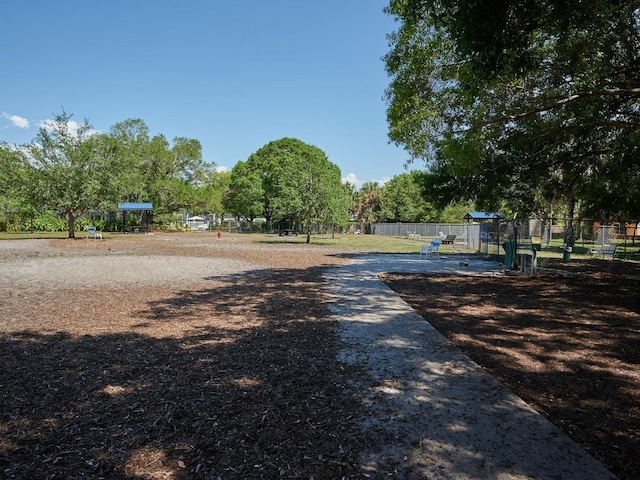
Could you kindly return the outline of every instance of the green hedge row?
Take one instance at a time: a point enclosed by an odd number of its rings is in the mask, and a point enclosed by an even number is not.
[[[68,220],[59,217],[51,212],[44,212],[32,218],[26,218],[19,215],[13,215],[9,217],[0,218],[0,231],[7,232],[41,231],[46,232],[60,232],[68,230]],[[75,231],[86,231],[89,226],[93,226],[98,230],[108,232],[122,231],[123,225],[121,221],[115,220],[94,220],[81,218],[75,221]]]

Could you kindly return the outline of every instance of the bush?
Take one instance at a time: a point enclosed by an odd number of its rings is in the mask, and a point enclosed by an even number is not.
[[[56,215],[55,212],[49,211],[39,213],[31,222],[23,222],[20,229],[24,231],[31,230],[51,232],[65,231],[68,230],[68,224],[67,220]]]
[[[93,220],[81,218],[76,221],[76,230],[81,230],[85,231],[89,226],[95,227],[96,230],[103,232],[115,232],[122,231],[123,225],[121,221],[117,220]]]

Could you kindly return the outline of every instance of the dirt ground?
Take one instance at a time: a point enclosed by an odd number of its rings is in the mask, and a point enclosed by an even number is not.
[[[322,269],[347,262],[350,254],[321,246],[298,244],[249,244],[240,237],[224,235],[221,241],[202,233],[190,235],[132,235],[115,239],[0,242],[0,452],[0,477],[21,479],[86,478],[124,479],[311,478],[364,478],[358,464],[358,452],[377,440],[363,437],[357,421],[362,406],[345,388],[353,376],[363,374],[338,361],[339,339],[320,286]],[[497,277],[489,279],[391,274],[384,279],[440,331],[603,462],[622,479],[640,478],[640,378],[638,373],[640,329],[637,271],[615,272],[582,265],[580,275],[543,274],[536,277]]]
[[[620,478],[629,480],[640,478],[640,273],[636,265],[622,262],[576,262],[558,266],[562,270],[531,276],[476,277],[388,274],[382,279],[428,321],[469,356],[598,459]]]
[[[0,254],[0,266],[12,281],[1,284],[0,302],[0,477],[37,479],[50,478],[163,479],[200,478],[339,478],[357,473],[354,457],[358,450],[355,400],[341,393],[351,373],[337,364],[335,327],[322,301],[318,267],[346,261],[323,247],[251,245],[226,235],[220,241],[202,236],[132,236],[115,241],[71,240],[25,242],[29,247],[18,251],[16,242],[2,242],[1,247],[14,249]]]

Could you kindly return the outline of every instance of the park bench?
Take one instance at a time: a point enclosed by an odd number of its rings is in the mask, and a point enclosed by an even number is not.
[[[456,238],[456,234],[450,234],[446,236],[442,241],[443,244],[453,244]]]
[[[295,230],[291,229],[283,229],[279,231],[279,236],[296,236],[297,234],[297,232]]]
[[[600,256],[604,259],[606,256],[610,256],[613,261],[615,253],[617,246],[616,244],[605,244],[603,245],[598,245],[593,247],[590,251],[591,255],[596,256]]]
[[[102,239],[102,233],[95,228],[91,226],[87,228],[87,233],[85,238]]]

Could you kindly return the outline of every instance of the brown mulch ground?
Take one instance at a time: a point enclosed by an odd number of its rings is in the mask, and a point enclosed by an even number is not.
[[[362,405],[345,388],[358,373],[336,359],[340,343],[320,286],[322,268],[346,262],[344,254],[314,245],[247,245],[240,237],[223,236],[221,243],[202,235],[133,236],[106,241],[66,240],[49,242],[52,251],[24,252],[24,258],[73,258],[108,255],[115,262],[149,254],[242,260],[256,266],[250,272],[217,276],[192,284],[158,285],[143,281],[124,287],[108,282],[108,271],[98,273],[106,282],[102,288],[73,288],[60,281],[0,293],[0,475],[20,479],[88,478],[123,479],[334,478],[362,478],[357,454],[376,439],[363,438],[357,420]],[[442,332],[607,465],[621,479],[640,478],[640,380],[638,376],[640,328],[637,280],[607,271],[583,265],[581,276],[496,277],[492,278],[407,275],[389,275],[385,280]]]
[[[621,262],[595,262],[583,263],[575,262],[559,266],[571,275],[544,272],[536,276],[501,276],[493,277],[431,276],[412,274],[388,274],[383,280],[436,328],[468,355],[602,462],[620,479],[640,479],[640,275],[637,265]]]
[[[1,300],[0,306],[15,320],[0,329],[0,477],[21,479],[86,478],[125,479],[332,478],[351,477],[356,474],[360,431],[355,422],[356,400],[342,392],[353,373],[338,363],[335,325],[322,301],[318,265],[344,262],[321,248],[296,247],[270,251],[229,244],[227,254],[257,263],[254,272],[218,277],[194,286],[109,288],[88,291],[59,288],[56,284],[33,292],[28,289]],[[69,249],[67,255],[95,254],[85,249],[143,251],[171,255],[175,253],[224,258],[224,252],[185,245],[161,245],[156,237],[137,237],[131,244],[77,240],[53,242],[54,247]]]

